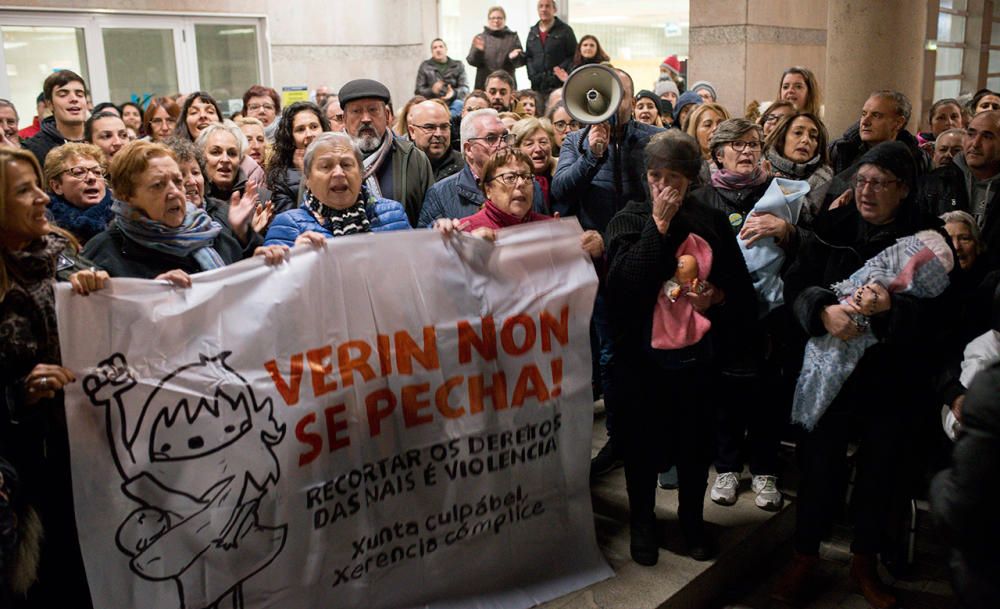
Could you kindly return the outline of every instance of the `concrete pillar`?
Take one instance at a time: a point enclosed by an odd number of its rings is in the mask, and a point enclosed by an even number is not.
[[[700,80],[711,81],[718,93],[720,102],[735,116],[743,116],[746,107],[751,101],[766,102],[775,100],[781,75],[788,66],[801,65],[810,68],[816,75],[824,91],[827,34],[826,29],[827,0],[690,0],[690,37],[688,85]]]
[[[837,137],[859,118],[861,108],[871,92],[880,89],[895,89],[905,94],[913,105],[913,114],[907,128],[915,131],[922,115],[922,89],[927,11],[927,0],[835,0],[828,3],[827,33],[827,68],[824,86],[825,100],[825,121],[832,137]]]

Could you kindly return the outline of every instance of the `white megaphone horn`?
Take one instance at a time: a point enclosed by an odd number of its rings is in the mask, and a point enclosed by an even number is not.
[[[582,65],[570,74],[563,87],[563,100],[568,114],[581,124],[596,124],[605,122],[616,115],[625,91],[618,75],[614,69],[600,64]]]

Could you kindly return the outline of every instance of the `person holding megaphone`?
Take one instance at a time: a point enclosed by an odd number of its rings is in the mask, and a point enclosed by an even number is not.
[[[552,211],[564,216],[577,216],[584,230],[595,230],[603,235],[611,218],[629,201],[644,198],[642,166],[643,149],[650,138],[664,129],[633,120],[634,94],[633,80],[626,72],[602,65],[584,65],[570,74],[564,86],[563,100],[570,117],[587,127],[565,135],[552,183]],[[604,395],[609,441],[591,462],[591,477],[598,476],[622,464],[619,447],[615,447],[613,431],[616,403],[611,378],[613,354],[606,304],[606,296],[603,282],[595,303],[593,322],[597,340],[595,357],[600,371],[600,390]]]

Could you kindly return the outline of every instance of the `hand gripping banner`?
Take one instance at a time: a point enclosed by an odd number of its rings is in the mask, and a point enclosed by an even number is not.
[[[505,230],[495,245],[463,234],[446,238],[432,231],[334,238],[321,249],[299,247],[278,267],[251,260],[196,276],[191,289],[176,289],[154,281],[120,279],[88,298],[57,287],[57,308],[64,364],[80,379],[66,390],[77,522],[95,606],[158,609],[245,608],[524,608],[549,600],[612,575],[596,546],[588,483],[592,423],[589,321],[597,284],[594,269],[579,245],[580,227],[571,219]]]

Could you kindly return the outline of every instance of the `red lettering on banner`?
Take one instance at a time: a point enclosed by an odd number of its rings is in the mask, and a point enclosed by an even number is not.
[[[299,353],[292,356],[290,368],[290,383],[286,383],[279,371],[277,365],[276,360],[271,360],[264,365],[282,398],[288,406],[293,406],[298,403],[301,380],[303,372],[303,354]]]
[[[567,345],[569,338],[569,331],[568,327],[569,319],[569,308],[566,304],[560,311],[560,317],[558,321],[546,310],[542,310],[540,316],[542,352],[549,353],[552,349],[552,337],[554,335],[558,343],[563,346]]]
[[[476,414],[482,412],[484,407],[483,399],[487,392],[492,399],[494,410],[502,410],[507,408],[507,392],[506,377],[505,373],[501,371],[493,374],[493,386],[484,387],[484,379],[483,375],[468,376],[469,410],[470,414]]]
[[[309,451],[299,455],[298,463],[300,467],[312,462],[322,452],[323,441],[322,437],[317,433],[308,431],[307,427],[316,422],[317,417],[315,413],[309,413],[300,420],[295,428],[295,434],[297,439],[301,442],[311,447]]]
[[[482,335],[477,335],[475,330],[469,322],[465,320],[459,321],[457,325],[458,337],[459,363],[464,364],[470,363],[472,359],[472,349],[474,348],[481,358],[485,361],[495,360],[497,356],[496,331],[495,325],[492,315],[481,318]]]
[[[340,376],[343,387],[349,387],[353,385],[354,379],[352,372],[357,371],[364,381],[368,382],[375,378],[375,373],[367,361],[372,353],[371,345],[363,341],[356,340],[343,343],[337,349]],[[358,357],[352,359],[351,352],[352,348],[359,351]]]
[[[534,364],[527,364],[521,371],[515,384],[515,388],[511,402],[511,406],[517,408],[522,406],[528,397],[536,397],[539,402],[543,402],[549,400],[549,393],[538,367]]]
[[[429,383],[421,383],[423,384],[409,385],[402,387],[401,392],[405,427],[409,428],[428,423],[433,422],[433,416],[430,414],[421,415],[419,411],[430,407],[430,403],[429,399],[422,399],[423,395],[429,393]]]
[[[377,348],[378,352],[381,376],[388,376],[392,371],[392,367],[390,337],[387,335],[377,334]]]
[[[340,432],[345,432],[348,428],[348,422],[345,420],[337,420],[337,416],[346,413],[346,405],[342,403],[326,408],[324,411],[329,442],[329,452],[333,452],[336,450],[349,446],[350,440],[349,436],[340,437]]]
[[[370,436],[375,437],[381,433],[381,424],[383,420],[391,415],[395,408],[397,402],[395,394],[387,388],[385,388],[374,391],[365,398],[365,402]],[[379,408],[380,403],[384,403],[385,407]]]
[[[461,406],[457,408],[452,408],[449,403],[449,397],[452,389],[462,384],[464,378],[460,376],[448,378],[435,392],[435,401],[438,411],[447,418],[459,418],[465,414],[465,409]]]
[[[318,397],[324,395],[337,389],[337,383],[333,380],[327,382],[326,377],[332,373],[333,367],[331,360],[333,351],[331,346],[325,346],[320,348],[307,351],[307,359],[310,367],[312,384],[314,395]]]
[[[413,360],[418,361],[425,370],[435,370],[440,367],[436,343],[435,329],[432,325],[423,328],[424,347],[421,349],[411,335],[405,331],[397,331],[394,336],[397,368],[399,374],[413,374]]]
[[[505,352],[510,355],[518,356],[526,353],[531,350],[534,346],[536,338],[536,329],[533,319],[527,315],[522,314],[509,317],[505,319],[501,330],[501,343]],[[524,335],[521,340],[521,344],[517,345],[515,341],[514,331],[517,326],[523,327]]]

